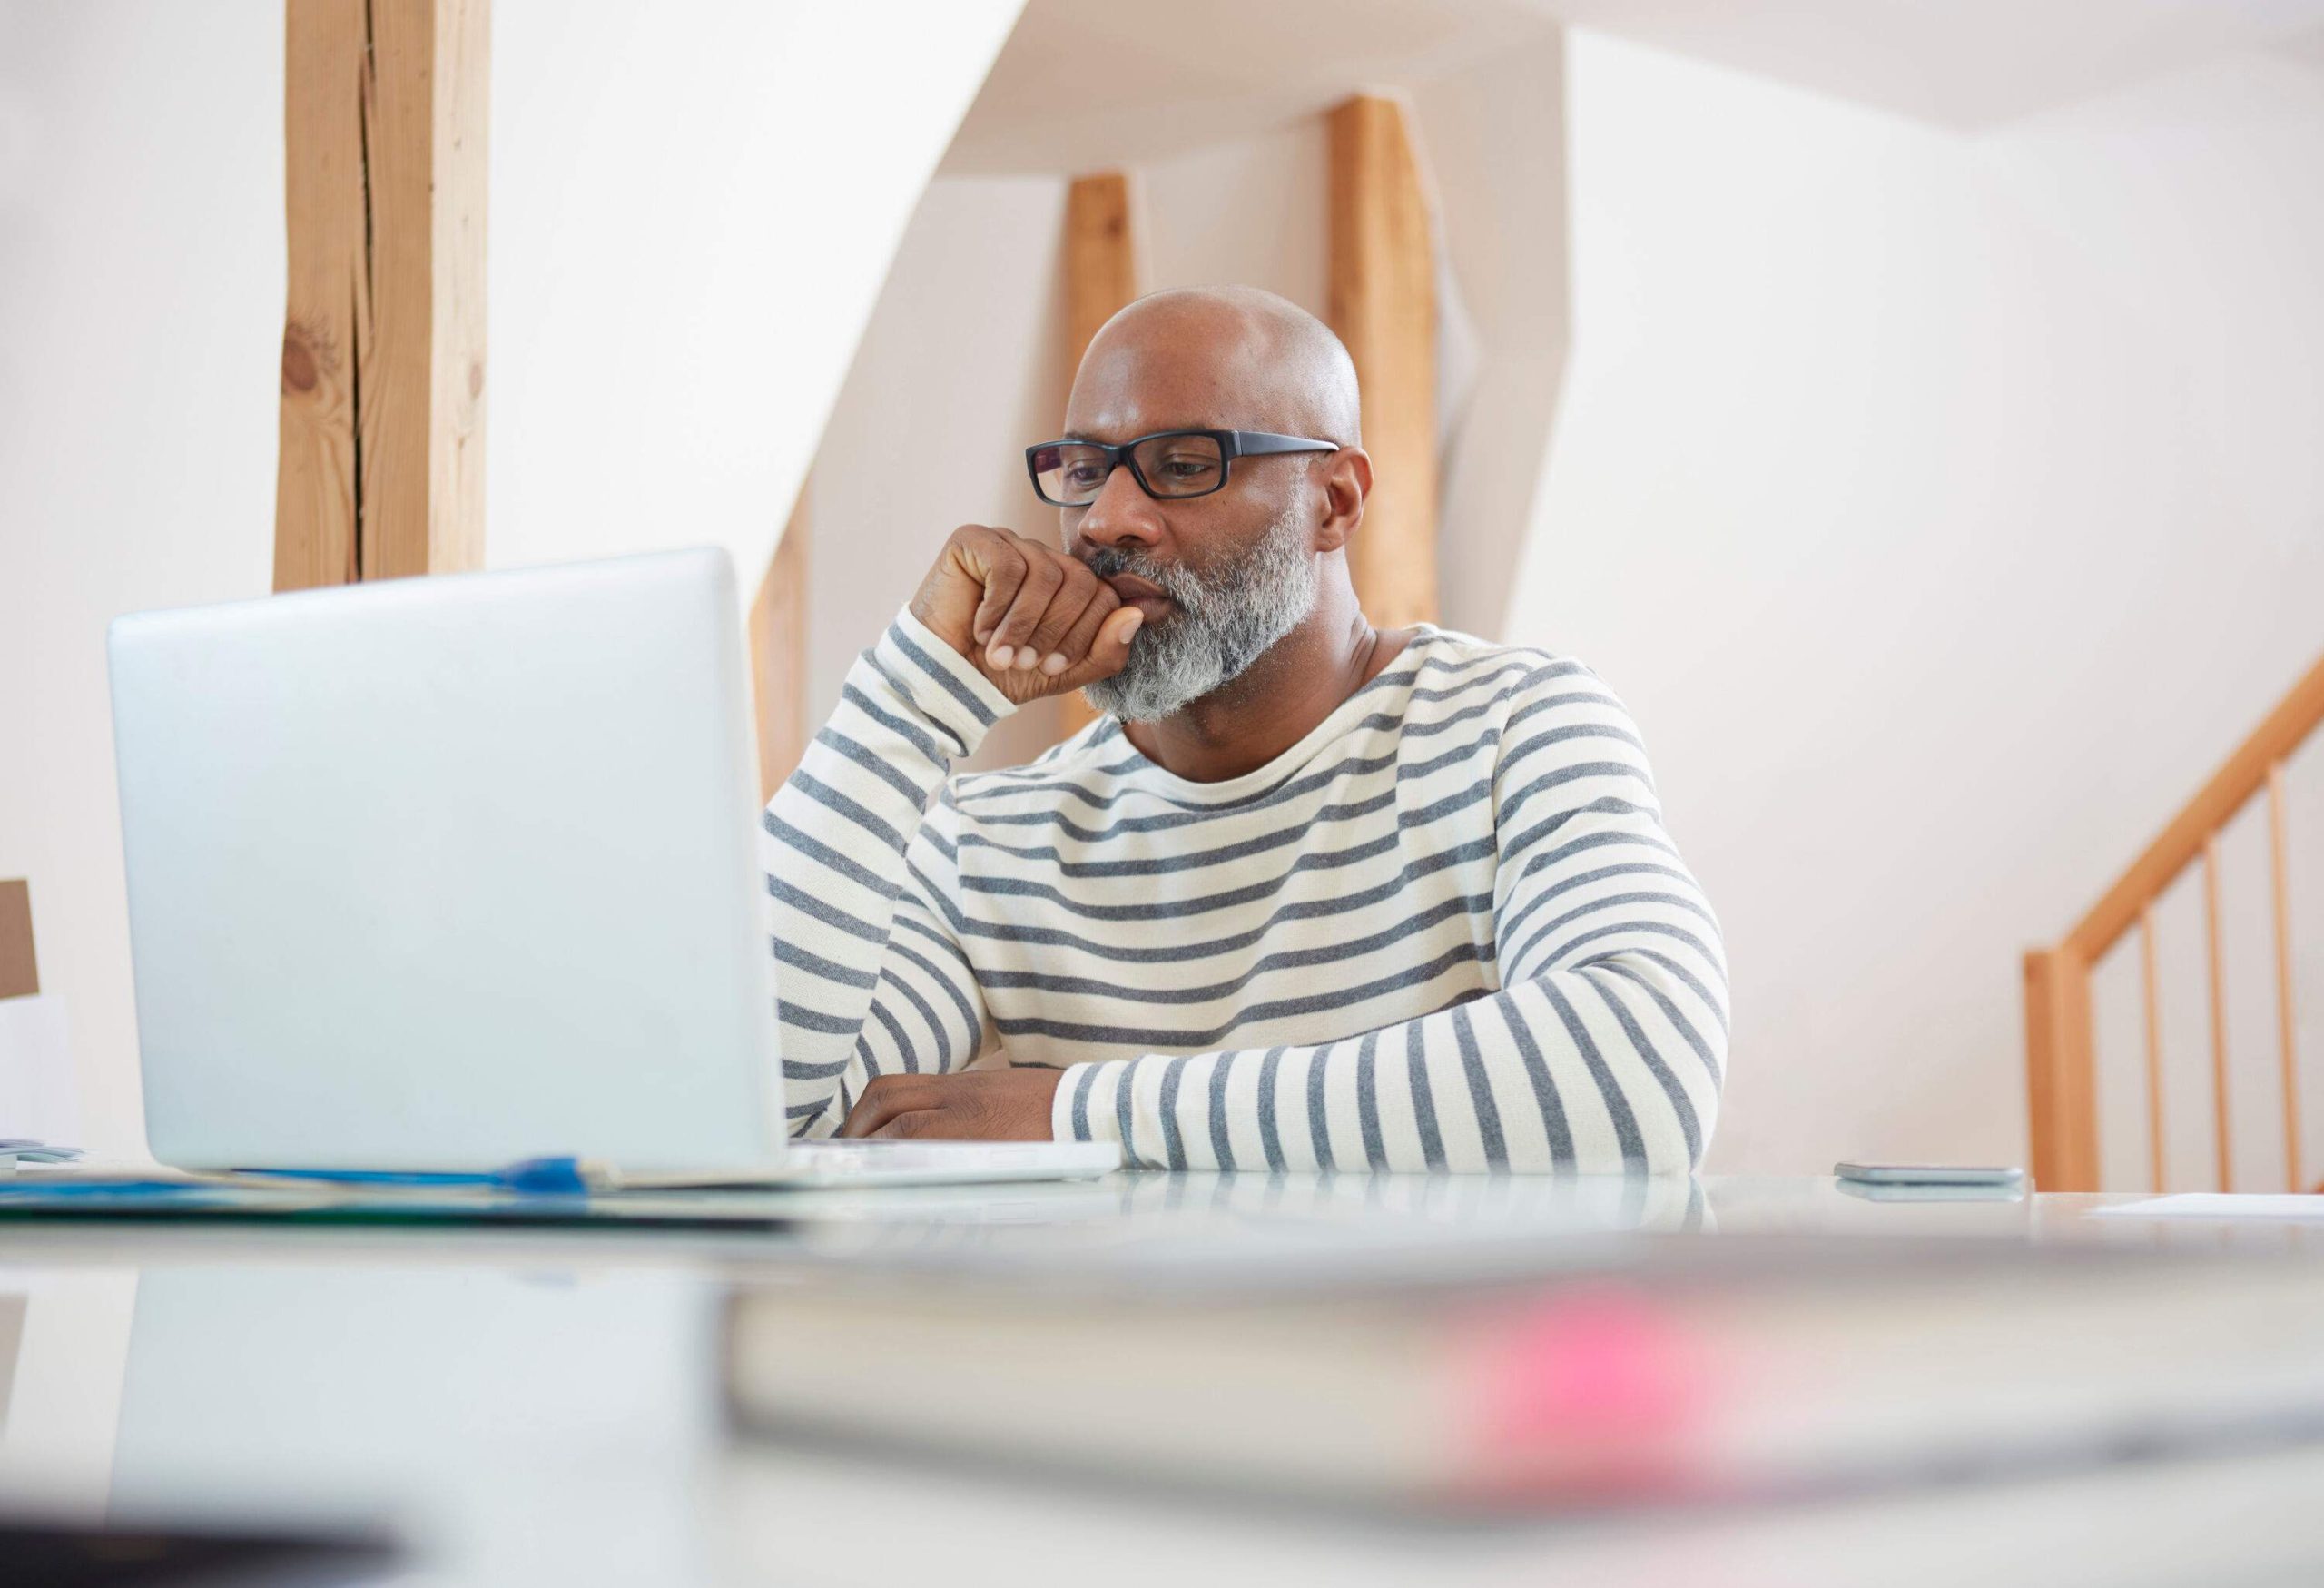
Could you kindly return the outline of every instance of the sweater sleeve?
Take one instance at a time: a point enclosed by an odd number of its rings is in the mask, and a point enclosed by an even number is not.
[[[1051,1115],[1058,1139],[1117,1139],[1138,1166],[1203,1169],[1690,1172],[1702,1160],[1723,1082],[1728,1019],[1726,965],[1717,921],[1666,831],[1641,742],[1623,706],[1588,673],[1560,668],[1561,679],[1515,700],[1502,730],[1495,771],[1494,940],[1501,989],[1415,1019],[1330,1042],[1106,1060],[1073,1066],[1062,1077]]]
[[[762,857],[771,904],[772,967],[788,1123],[794,1135],[827,1135],[836,1129],[870,1078],[894,1072],[944,1072],[965,1065],[980,1049],[987,1022],[979,987],[960,946],[933,901],[950,879],[951,846],[931,829],[927,808],[955,760],[970,753],[1012,703],[906,610],[849,671],[838,707],[763,814]]]

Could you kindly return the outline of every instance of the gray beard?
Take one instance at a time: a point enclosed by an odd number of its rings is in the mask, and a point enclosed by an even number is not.
[[[1141,628],[1131,642],[1128,662],[1118,674],[1083,688],[1094,709],[1128,721],[1156,722],[1230,685],[1312,612],[1320,583],[1304,514],[1291,502],[1248,552],[1199,577],[1183,565],[1165,564],[1114,548],[1101,548],[1086,560],[1102,578],[1126,574],[1149,580],[1167,593],[1178,609],[1157,625]]]

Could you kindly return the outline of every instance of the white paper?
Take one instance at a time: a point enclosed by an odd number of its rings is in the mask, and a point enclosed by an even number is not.
[[[2093,1209],[2091,1218],[2289,1220],[2324,1222],[2324,1195],[2280,1193],[2275,1194],[2186,1193],[2159,1197],[2131,1203],[2111,1205]]]
[[[76,1093],[69,1048],[63,996],[50,993],[0,999],[0,1139],[28,1139],[54,1145],[79,1146],[81,1139]]]

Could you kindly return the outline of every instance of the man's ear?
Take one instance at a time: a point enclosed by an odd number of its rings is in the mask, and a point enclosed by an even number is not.
[[[1323,479],[1326,512],[1317,529],[1314,546],[1318,552],[1326,553],[1342,549],[1356,529],[1372,485],[1372,468],[1368,454],[1359,448],[1347,448],[1332,455]]]

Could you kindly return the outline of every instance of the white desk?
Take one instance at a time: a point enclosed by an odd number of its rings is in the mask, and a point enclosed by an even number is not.
[[[385,1524],[412,1547],[405,1581],[462,1583],[1049,1582],[1844,1583],[2219,1583],[2324,1581],[2324,1450],[2100,1470],[2034,1483],[1782,1508],[1454,1529],[1303,1518],[819,1452],[734,1446],[720,1425],[716,1329],[723,1285],[738,1273],[812,1281],[813,1264],[895,1249],[1137,1246],[1160,1258],[1186,1245],[1303,1238],[1401,1238],[1438,1226],[1562,1238],[1619,1227],[1702,1231],[1825,1230],[2288,1249],[2324,1262],[2324,1228],[2088,1221],[2092,1197],[1926,1205],[1867,1203],[1819,1180],[1598,1181],[1144,1176],[1090,1185],[793,1198],[803,1224],[777,1238],[0,1225],[0,1297],[19,1297],[13,1377],[0,1359],[0,1509],[246,1520],[331,1519]],[[1088,1412],[1134,1433],[1141,1386],[1129,1370]]]

